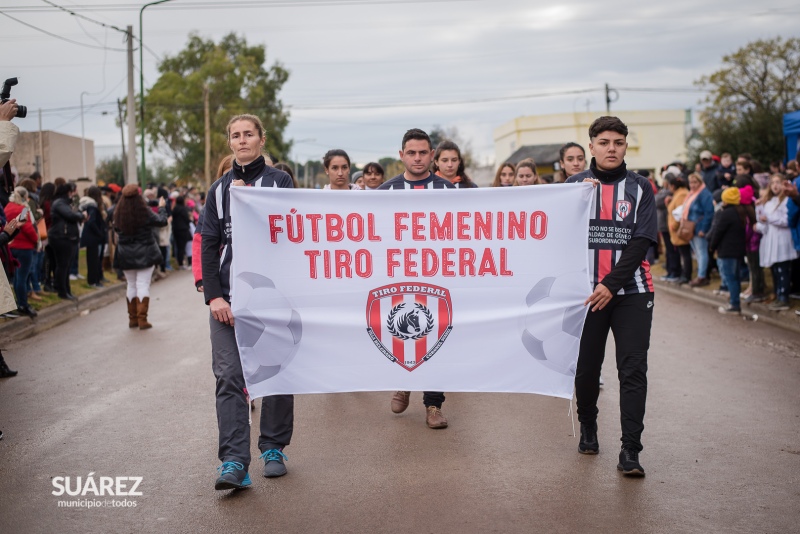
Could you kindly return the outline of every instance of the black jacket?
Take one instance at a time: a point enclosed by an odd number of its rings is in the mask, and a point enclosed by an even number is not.
[[[83,227],[80,243],[82,247],[94,246],[98,247],[107,243],[107,224],[97,206],[91,205],[86,208],[89,217]]]
[[[114,268],[126,270],[137,270],[161,264],[163,260],[158,242],[153,231],[153,227],[162,227],[168,225],[166,210],[163,206],[157,215],[148,209],[149,217],[145,224],[141,225],[133,234],[126,234],[115,228],[118,243],[114,260]]]
[[[48,240],[65,240],[78,241],[80,235],[78,223],[84,220],[84,216],[82,212],[73,210],[69,200],[63,197],[55,200],[51,206],[51,226],[48,230]]]
[[[190,229],[191,218],[189,212],[185,206],[176,204],[172,209],[172,231],[176,239],[180,238],[188,241],[192,239],[192,235]]]
[[[709,238],[709,248],[713,251],[717,251],[717,256],[721,258],[743,258],[746,253],[746,244],[745,225],[743,221],[743,217],[735,205],[726,205],[715,214]]]

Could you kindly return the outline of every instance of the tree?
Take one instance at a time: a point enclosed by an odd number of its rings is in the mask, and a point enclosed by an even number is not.
[[[470,167],[473,163],[474,159],[470,142],[462,139],[456,127],[452,127],[445,129],[436,124],[429,133],[434,151],[443,140],[449,140],[455,143],[460,149],[462,158],[466,167]]]
[[[106,185],[113,183],[121,186],[125,185],[124,179],[123,162],[121,156],[117,155],[100,161],[96,166],[96,178],[97,182]]]
[[[283,139],[283,133],[288,123],[288,116],[278,95],[289,74],[278,62],[266,70],[266,49],[264,45],[248,46],[246,40],[232,33],[222,38],[219,44],[203,39],[196,34],[190,34],[186,48],[173,57],[168,57],[159,64],[160,77],[145,96],[145,130],[153,144],[166,152],[175,162],[174,172],[181,178],[199,180],[203,178],[205,157],[204,98],[204,85],[208,85],[211,147],[210,165],[213,174],[220,159],[230,153],[226,138],[226,127],[230,117],[243,113],[258,115],[264,125],[266,137],[265,150],[277,158],[289,153],[292,144]]]
[[[759,40],[749,44],[730,55],[723,56],[721,69],[696,81],[696,85],[711,90],[706,100],[707,107],[701,114],[704,131],[702,135],[705,147],[715,153],[730,152],[735,157],[737,153],[750,152],[755,158],[764,163],[784,158],[784,144],[782,130],[782,115],[800,108],[800,78],[797,74],[800,70],[800,38],[785,39],[778,37],[771,40]]]

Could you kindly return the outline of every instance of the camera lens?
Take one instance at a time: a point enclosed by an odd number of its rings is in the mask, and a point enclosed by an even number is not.
[[[21,118],[26,118],[27,114],[27,106],[22,105],[18,105],[18,109],[17,112],[16,117]]]

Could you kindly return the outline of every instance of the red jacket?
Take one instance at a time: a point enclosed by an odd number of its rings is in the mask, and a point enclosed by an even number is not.
[[[29,210],[26,222],[20,228],[20,232],[9,244],[10,249],[29,250],[35,250],[39,238],[38,231],[32,222],[33,218]],[[5,212],[8,220],[17,217],[25,206],[10,201],[5,208]]]

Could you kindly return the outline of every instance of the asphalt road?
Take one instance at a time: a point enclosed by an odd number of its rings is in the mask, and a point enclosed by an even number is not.
[[[193,290],[190,272],[181,272],[153,286],[150,331],[129,330],[123,300],[30,339],[4,347],[7,360],[20,376],[0,381],[0,427],[6,435],[0,443],[0,533],[53,532],[310,532],[474,533],[497,532],[799,532],[800,517],[800,338],[784,330],[717,314],[707,307],[664,294],[657,295],[649,374],[650,386],[641,460],[648,474],[644,479],[624,479],[616,470],[619,443],[618,392],[611,358],[605,367],[606,386],[600,397],[600,455],[579,456],[566,400],[519,394],[449,394],[444,409],[451,428],[434,431],[426,428],[420,392],[412,394],[412,405],[404,415],[390,413],[388,392],[298,396],[293,444],[287,448],[289,475],[278,479],[263,479],[259,460],[251,466],[252,488],[238,492],[214,491],[217,437],[206,308]],[[135,503],[136,507],[62,508],[57,502],[82,497],[54,496],[53,477],[86,478],[91,472],[99,487],[100,477],[142,477],[139,496],[100,498]],[[258,454],[253,431],[253,457]]]

